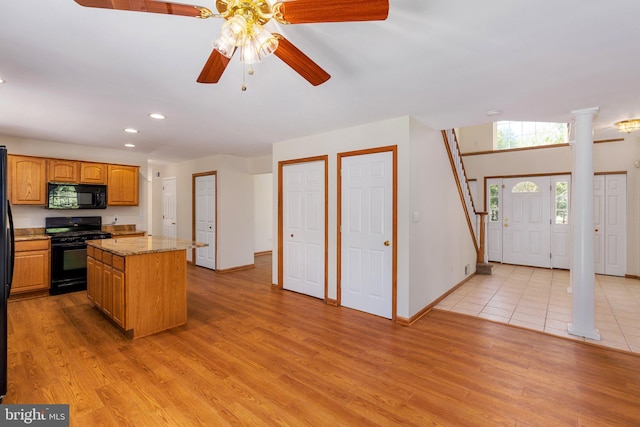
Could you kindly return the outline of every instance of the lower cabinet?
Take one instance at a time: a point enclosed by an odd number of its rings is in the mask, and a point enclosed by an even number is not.
[[[15,241],[15,256],[14,273],[12,282],[11,295],[29,292],[47,290],[50,288],[50,241],[47,239],[37,240]]]
[[[124,265],[125,267],[124,258],[99,249],[87,246],[87,296],[90,301],[117,324],[121,327],[126,329],[124,289],[125,280]]]

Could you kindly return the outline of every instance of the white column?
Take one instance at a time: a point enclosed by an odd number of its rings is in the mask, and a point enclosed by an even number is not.
[[[572,232],[571,288],[572,292],[572,322],[568,326],[568,334],[599,340],[601,336],[595,326],[595,282],[594,259],[594,222],[593,189],[594,170],[593,163],[593,120],[599,108],[571,111],[575,122],[575,141],[573,149],[572,187],[571,204]]]

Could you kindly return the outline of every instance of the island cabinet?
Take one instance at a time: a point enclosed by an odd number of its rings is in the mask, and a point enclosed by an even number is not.
[[[127,206],[133,206],[138,205],[139,185],[139,167],[135,166],[113,165],[108,165],[108,188],[107,201],[108,205]]]
[[[28,292],[48,290],[50,287],[50,239],[39,239],[38,240],[16,241],[15,246],[15,258],[14,271],[11,292],[11,296]]]
[[[47,201],[46,191],[47,175],[47,160],[42,158],[26,156],[8,155],[8,179],[9,199],[12,205],[45,205]]]
[[[194,247],[192,243],[149,236],[140,238],[108,239],[87,242],[87,297],[91,302],[125,332],[128,337],[133,339],[145,336],[185,324],[187,320],[186,289],[186,249]]]

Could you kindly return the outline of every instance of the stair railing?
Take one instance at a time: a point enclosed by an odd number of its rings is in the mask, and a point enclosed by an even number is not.
[[[467,221],[474,245],[477,255],[477,262],[480,263],[484,262],[485,252],[486,212],[480,212],[476,211],[474,203],[463,162],[456,135],[454,129],[442,131],[443,138],[454,174],[457,187],[466,216]]]

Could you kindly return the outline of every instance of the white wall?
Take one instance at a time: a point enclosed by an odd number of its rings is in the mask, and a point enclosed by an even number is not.
[[[273,213],[272,209],[273,203],[273,173],[253,175],[254,185],[254,236],[255,252],[271,251],[272,246],[273,224]]]
[[[385,146],[398,145],[398,239],[396,243],[398,254],[397,283],[397,315],[402,318],[409,318],[452,287],[464,278],[464,266],[471,258],[475,263],[475,254],[468,230],[461,227],[460,216],[454,212],[463,210],[456,188],[448,185],[453,177],[440,132],[430,130],[407,116],[276,143],[273,147],[274,195],[277,194],[278,162],[328,154],[328,269],[328,298],[337,300],[337,154],[347,152]],[[277,197],[273,198],[273,255],[278,253]],[[434,191],[436,195],[445,194],[438,203],[445,203],[437,216],[430,217],[429,209],[433,210],[434,203],[430,191],[437,186],[443,186]],[[415,209],[425,212],[425,218],[417,223],[411,223],[412,213]],[[278,282],[278,258],[273,256],[273,284]],[[430,260],[429,272],[424,267],[426,260]],[[441,245],[447,245],[444,253]],[[440,223],[431,223],[432,218]],[[470,258],[469,251],[474,252]]]
[[[253,177],[250,173],[251,159],[225,155],[219,155],[200,159],[165,165],[157,166],[153,178],[153,216],[159,220],[154,221],[154,234],[162,235],[162,178],[176,177],[177,197],[177,235],[178,239],[193,240],[192,217],[192,174],[215,171],[217,183],[217,260],[216,265],[218,269],[226,269],[254,264],[254,216]],[[187,251],[188,257],[191,261],[191,252]]]
[[[570,173],[572,169],[572,146],[567,146],[530,150],[497,152],[488,154],[470,155],[462,157],[468,178],[478,178],[478,209],[484,209],[484,178],[494,176],[512,176],[532,174],[539,174]],[[620,134],[624,141],[599,143],[594,143],[594,172],[622,172],[627,174],[627,274],[640,276],[640,169],[635,166],[635,161],[640,160],[640,139],[634,134],[627,136]]]
[[[410,278],[409,311],[412,315],[441,296],[465,278],[465,265],[470,265],[470,273],[474,272],[477,257],[441,132],[435,132],[412,119],[411,130],[410,167],[411,171],[410,185],[411,191],[410,209],[408,213],[411,218],[410,229]],[[419,215],[419,219],[414,219],[414,213]]]
[[[121,207],[108,207],[103,210],[48,210],[41,206],[31,206],[17,205],[12,207],[16,228],[35,228],[44,227],[45,217],[62,216],[101,216],[104,224],[111,224],[117,215],[119,224],[135,224],[138,230],[147,231],[147,204],[148,188],[147,181],[148,169],[146,156],[130,151],[105,149],[93,147],[89,149],[84,146],[49,141],[20,138],[0,135],[0,145],[5,145],[10,154],[34,156],[38,157],[67,159],[140,166],[139,185],[139,206]]]

